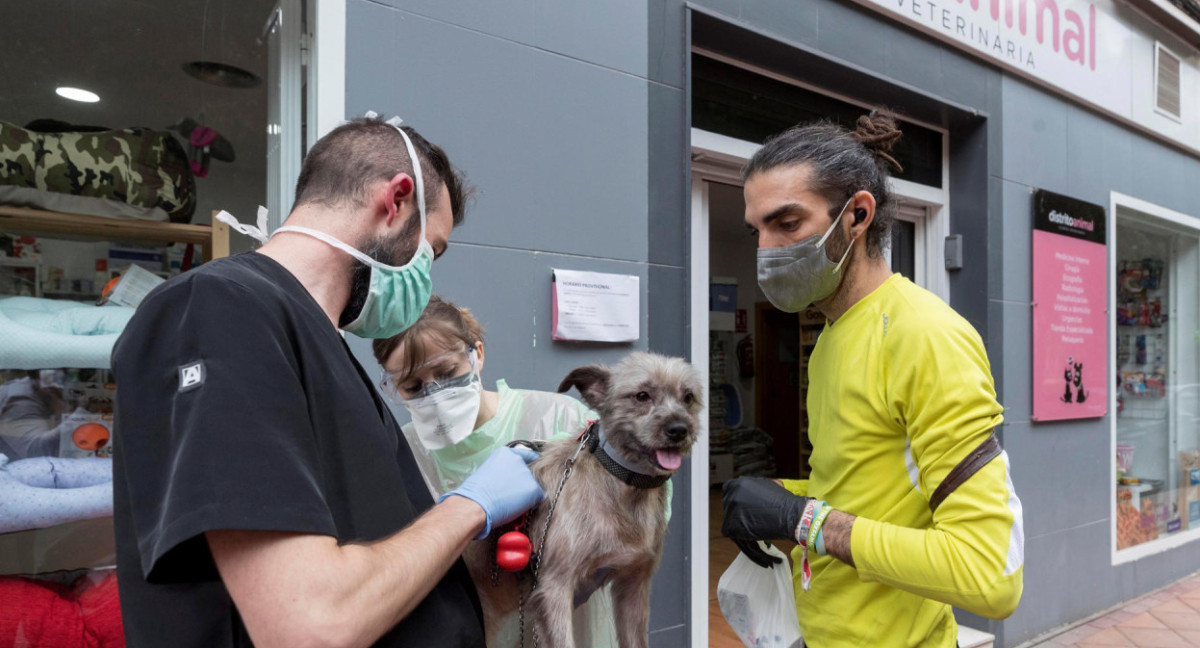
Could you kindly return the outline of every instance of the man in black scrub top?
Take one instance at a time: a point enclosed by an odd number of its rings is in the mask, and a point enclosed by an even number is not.
[[[369,338],[391,336],[416,320],[430,295],[429,263],[446,248],[450,231],[463,218],[463,182],[442,151],[412,131],[373,118],[351,121],[318,141],[305,160],[297,186],[295,206],[286,225],[258,251],[210,262],[155,289],[143,302],[114,349],[113,365],[118,383],[114,488],[120,598],[129,647],[312,646],[483,647],[480,605],[460,555],[468,544],[539,502],[543,494],[526,467],[532,453],[501,448],[459,488],[435,505],[394,419],[338,332],[338,327]]]

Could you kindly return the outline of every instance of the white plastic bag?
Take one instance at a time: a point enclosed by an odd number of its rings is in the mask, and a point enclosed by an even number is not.
[[[734,561],[721,577],[718,584],[718,601],[722,614],[739,637],[748,648],[800,648],[803,644],[796,612],[793,583],[788,560],[780,550],[768,544],[766,548],[768,554],[781,558],[781,562],[768,569],[759,566],[740,552]]]

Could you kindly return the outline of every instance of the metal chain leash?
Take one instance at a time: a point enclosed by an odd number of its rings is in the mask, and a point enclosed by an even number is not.
[[[536,548],[540,549],[534,553],[530,567],[531,577],[529,593],[530,598],[536,589],[542,556],[545,550],[545,541],[556,506],[567,481],[571,475],[578,456],[591,438],[592,428],[590,427],[579,437],[579,444],[573,456],[567,460],[562,477],[550,502]],[[524,588],[518,582],[519,646],[525,648],[525,595]],[[531,634],[534,648],[540,648],[540,639],[536,625],[533,624]],[[493,565],[492,572],[493,587],[498,585],[498,566]]]

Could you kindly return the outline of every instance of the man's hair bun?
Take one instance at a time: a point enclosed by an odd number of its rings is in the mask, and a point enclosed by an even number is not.
[[[897,172],[902,172],[903,168],[891,154],[892,149],[902,136],[894,118],[890,115],[879,110],[874,110],[868,115],[860,116],[857,120],[855,129],[851,135],[854,139],[860,142],[880,160],[890,166]]]

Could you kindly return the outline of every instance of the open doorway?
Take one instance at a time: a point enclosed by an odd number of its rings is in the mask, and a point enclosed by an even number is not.
[[[810,472],[807,410],[808,360],[826,321],[815,308],[788,314],[773,308],[757,286],[756,241],[744,226],[741,168],[766,138],[793,125],[825,119],[846,124],[871,108],[708,53],[696,52],[693,57],[692,200],[691,248],[693,360],[709,373],[707,445],[692,452],[708,460],[710,471],[707,482],[699,475],[693,483],[693,529],[708,527],[708,533],[692,546],[698,556],[701,543],[709,558],[700,570],[706,583],[693,583],[693,614],[699,619],[707,607],[706,646],[742,646],[722,615],[717,602],[717,582],[736,556],[738,548],[720,535],[721,513],[720,484],[739,476],[806,478]],[[948,144],[944,129],[905,121],[902,126],[910,140],[900,154],[909,172],[890,182],[897,208],[887,259],[893,270],[948,300],[948,280],[940,249],[949,227]],[[776,543],[787,554],[795,545]]]

